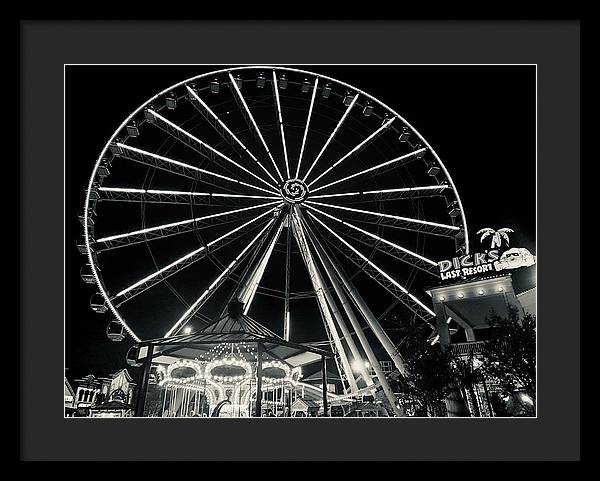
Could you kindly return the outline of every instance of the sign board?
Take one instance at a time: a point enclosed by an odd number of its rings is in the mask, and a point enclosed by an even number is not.
[[[489,274],[505,270],[510,270],[534,265],[536,261],[534,256],[527,248],[511,248],[501,249],[503,242],[508,247],[509,240],[508,233],[513,233],[512,229],[500,229],[496,231],[487,228],[479,231],[482,241],[488,237],[492,239],[491,247],[496,247],[488,250],[455,257],[449,260],[443,260],[438,262],[440,276],[443,281],[446,280],[471,277],[483,274]]]

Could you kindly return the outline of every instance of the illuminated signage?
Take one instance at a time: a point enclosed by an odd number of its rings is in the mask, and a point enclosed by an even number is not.
[[[510,248],[501,252],[500,249],[492,249],[481,252],[454,257],[450,260],[443,260],[438,263],[440,276],[442,280],[462,278],[505,270],[510,270],[522,267],[528,267],[534,265],[536,261],[534,256],[527,248]],[[479,231],[478,234],[482,234],[481,241],[488,237],[492,239],[492,247],[501,247],[502,241],[509,242],[507,233],[513,233],[512,229],[503,228],[497,231],[487,228]]]

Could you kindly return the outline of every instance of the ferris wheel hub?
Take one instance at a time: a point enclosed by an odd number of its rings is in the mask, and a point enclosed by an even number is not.
[[[291,204],[298,204],[303,202],[308,197],[309,191],[308,186],[300,179],[295,178],[293,179],[289,179],[285,181],[281,189],[281,194],[284,201]]]

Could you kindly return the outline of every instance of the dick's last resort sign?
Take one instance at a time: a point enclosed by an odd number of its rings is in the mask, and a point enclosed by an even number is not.
[[[491,239],[490,249],[483,251],[455,257],[449,260],[443,260],[438,262],[440,276],[442,280],[446,280],[469,277],[483,274],[531,266],[535,264],[535,257],[527,248],[508,248],[509,242],[509,234],[515,231],[508,228],[496,229],[484,228],[479,231],[481,244],[487,238]]]

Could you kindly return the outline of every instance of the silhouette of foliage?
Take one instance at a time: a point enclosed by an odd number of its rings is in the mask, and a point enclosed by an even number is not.
[[[516,309],[511,309],[508,318],[502,318],[495,315],[489,318],[490,328],[490,339],[486,342],[482,370],[488,378],[497,382],[504,394],[514,396],[515,392],[525,393],[531,401],[529,408],[527,408],[527,397],[521,410],[529,410],[535,412],[536,386],[536,317],[527,313],[521,320]],[[514,403],[520,404],[516,398]]]

